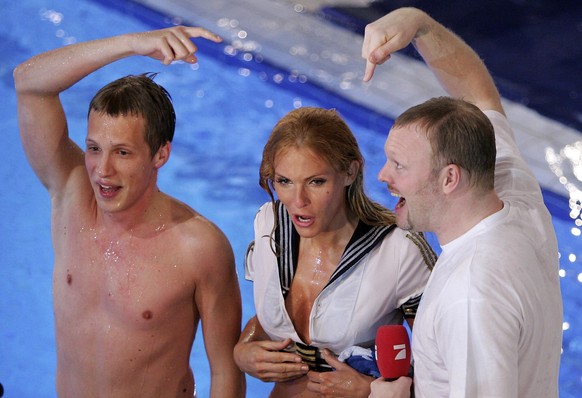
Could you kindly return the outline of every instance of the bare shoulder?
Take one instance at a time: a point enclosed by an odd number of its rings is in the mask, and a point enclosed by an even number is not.
[[[172,264],[179,264],[183,281],[192,288],[195,306],[201,317],[206,343],[213,340],[210,335],[221,330],[228,335],[232,334],[235,342],[240,331],[240,322],[241,300],[235,261],[231,245],[223,231],[213,222],[186,204],[176,199],[167,197],[171,209],[169,213],[171,217],[165,230],[162,250],[171,257]],[[227,349],[230,353],[232,348]]]
[[[197,267],[212,267],[215,272],[218,266],[229,267],[234,264],[234,257],[231,245],[223,231],[213,222],[197,211],[186,204],[174,198],[169,198],[171,202],[171,221],[170,226],[174,231],[172,235],[175,242],[183,253],[190,256]]]

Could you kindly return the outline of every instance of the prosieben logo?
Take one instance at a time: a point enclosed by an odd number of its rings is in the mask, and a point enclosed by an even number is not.
[[[405,360],[407,359],[406,350],[406,344],[397,344],[393,346],[393,348],[396,353],[395,358],[393,358],[397,361],[398,360]]]

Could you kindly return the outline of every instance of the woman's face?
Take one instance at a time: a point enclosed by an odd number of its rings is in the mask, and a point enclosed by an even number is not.
[[[291,147],[280,150],[275,157],[274,164],[274,187],[278,198],[287,208],[290,216],[300,236],[304,238],[311,238],[323,233],[332,232],[344,226],[348,221],[347,209],[345,199],[345,189],[355,180],[355,172],[350,176],[346,173],[339,172],[314,152],[305,148]]]

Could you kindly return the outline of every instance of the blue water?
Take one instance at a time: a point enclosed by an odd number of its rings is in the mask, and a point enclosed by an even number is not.
[[[181,199],[215,222],[228,236],[235,251],[243,298],[243,323],[254,313],[251,284],[243,280],[243,254],[252,236],[252,221],[257,208],[268,199],[258,185],[258,170],[262,146],[276,121],[296,106],[320,106],[339,109],[356,134],[367,162],[367,188],[373,197],[389,206],[393,205],[383,186],[376,181],[376,174],[383,163],[382,146],[391,121],[385,117],[359,107],[305,82],[302,77],[270,67],[267,62],[245,61],[239,57],[224,54],[225,44],[201,44],[198,66],[176,64],[166,68],[150,59],[133,58],[118,62],[91,75],[62,96],[72,137],[78,142],[83,142],[86,129],[86,114],[89,100],[100,87],[118,77],[131,73],[160,72],[157,81],[168,89],[174,100],[178,123],[170,162],[161,171],[159,183],[162,190]],[[51,294],[52,250],[50,239],[50,207],[48,195],[28,166],[19,142],[12,71],[17,64],[38,53],[70,43],[165,26],[170,22],[154,13],[137,8],[129,14],[96,1],[52,0],[34,0],[18,1],[0,0],[4,17],[0,29],[0,131],[4,134],[0,151],[0,176],[3,186],[0,196],[0,357],[0,380],[9,398],[54,397],[55,357]],[[575,397],[582,388],[582,326],[576,311],[581,308],[582,238],[571,233],[573,223],[561,217],[555,217],[561,252],[562,281],[565,310],[564,350],[561,373],[561,397]],[[192,360],[200,396],[208,396],[208,368],[200,332],[194,346]],[[266,397],[270,387],[248,376],[248,397]],[[564,199],[548,195],[556,212],[563,212]]]

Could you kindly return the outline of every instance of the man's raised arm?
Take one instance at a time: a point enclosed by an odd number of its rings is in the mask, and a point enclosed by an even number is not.
[[[191,63],[196,63],[195,53],[197,49],[190,38],[201,37],[217,42],[222,39],[203,28],[178,26],[161,30],[128,34],[71,45],[40,54],[24,62],[13,71],[18,102],[18,118],[23,146],[30,163],[38,177],[51,193],[57,192],[63,188],[74,169],[83,164],[83,151],[69,139],[65,113],[59,98],[59,94],[99,68],[118,60],[133,55],[147,56],[161,61],[166,65],[179,59]]]
[[[362,55],[366,60],[366,66],[364,81],[369,81],[373,76],[376,66],[382,64],[390,58],[391,54],[403,48],[412,43],[449,95],[466,100],[475,104],[482,110],[495,110],[503,113],[500,96],[491,76],[479,56],[459,37],[422,11],[414,8],[402,8],[392,12],[370,24],[366,27]]]

